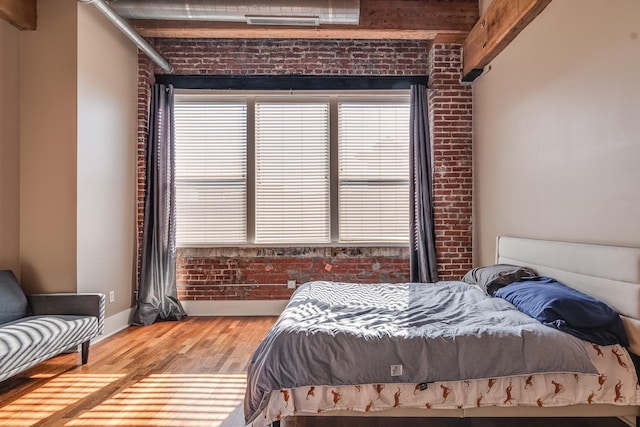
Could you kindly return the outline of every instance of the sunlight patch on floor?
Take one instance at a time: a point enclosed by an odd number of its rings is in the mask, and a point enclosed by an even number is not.
[[[16,427],[23,426],[30,426],[44,420],[57,412],[65,409],[96,391],[120,379],[124,375],[94,375],[64,374],[51,380],[29,393],[0,408],[0,425]]]
[[[209,426],[222,427],[243,425],[239,407],[243,403],[246,381],[246,374],[216,374],[208,375],[158,374],[145,378],[65,424],[71,426],[135,425],[140,426]]]

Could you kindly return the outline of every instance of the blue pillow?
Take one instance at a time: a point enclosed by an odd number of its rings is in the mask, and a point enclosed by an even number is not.
[[[502,298],[510,302],[521,311],[546,325],[565,332],[587,341],[602,345],[620,344],[628,348],[629,342],[621,320],[619,314],[603,302],[558,282],[553,278],[541,276],[533,278],[525,278],[497,290],[494,296]]]
[[[27,298],[20,286],[13,272],[9,270],[0,270],[0,324],[7,323],[21,318],[27,316],[28,308],[28,303]]]

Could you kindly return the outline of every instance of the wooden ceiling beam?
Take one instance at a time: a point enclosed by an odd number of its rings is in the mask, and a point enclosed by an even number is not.
[[[0,0],[0,18],[8,22],[8,23],[21,30],[36,30],[37,18],[37,0]]]
[[[467,33],[462,31],[450,31],[444,32],[437,30],[396,30],[382,29],[372,30],[353,28],[340,28],[336,25],[332,25],[331,28],[321,27],[307,28],[281,26],[277,28],[262,26],[252,26],[236,23],[230,23],[226,25],[217,25],[220,23],[202,22],[192,26],[186,21],[165,21],[150,28],[148,23],[140,23],[140,21],[132,21],[134,27],[143,37],[162,38],[203,38],[226,39],[373,39],[420,40],[432,40],[440,34],[449,34],[464,39]]]
[[[457,35],[466,35],[478,20],[479,13],[477,1],[462,0],[458,1],[415,0],[361,0],[360,21],[359,25],[323,25],[316,27],[258,26],[235,22],[131,20],[132,25],[143,37],[179,38],[215,38],[310,39],[420,39],[433,40],[438,34]]]
[[[532,21],[536,18],[552,0],[494,0],[480,18],[468,35],[463,45],[463,81],[472,81],[480,75],[485,67]]]

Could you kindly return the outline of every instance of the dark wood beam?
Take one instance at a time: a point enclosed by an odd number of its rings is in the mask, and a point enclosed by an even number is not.
[[[410,89],[411,84],[426,84],[429,77],[425,75],[397,76],[376,76],[366,75],[350,76],[286,75],[254,75],[248,76],[190,75],[156,74],[155,82],[159,84],[171,84],[174,88],[185,89],[245,90],[343,90]]]
[[[0,0],[0,18],[6,21],[15,27],[21,30],[35,30],[37,21],[37,0]]]
[[[492,2],[468,35],[463,45],[463,81],[473,81],[482,71],[528,24],[533,21],[552,0],[494,0]]]
[[[225,38],[346,39],[415,39],[433,40],[437,35],[465,36],[477,21],[479,13],[477,1],[395,0],[361,0],[360,21],[359,25],[323,25],[316,27],[256,26],[235,22],[134,20],[130,22],[143,37],[181,38]]]

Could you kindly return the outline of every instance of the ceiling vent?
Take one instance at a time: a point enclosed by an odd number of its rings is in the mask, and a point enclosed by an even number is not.
[[[247,24],[252,25],[279,25],[302,26],[319,26],[319,16],[263,16],[245,15]]]
[[[121,16],[127,19],[156,20],[186,20],[203,21],[246,22],[259,25],[301,25],[305,26],[327,24],[357,25],[359,22],[360,0],[301,0],[293,1],[264,0],[258,1],[236,0],[213,1],[199,0],[109,0],[109,6]]]

